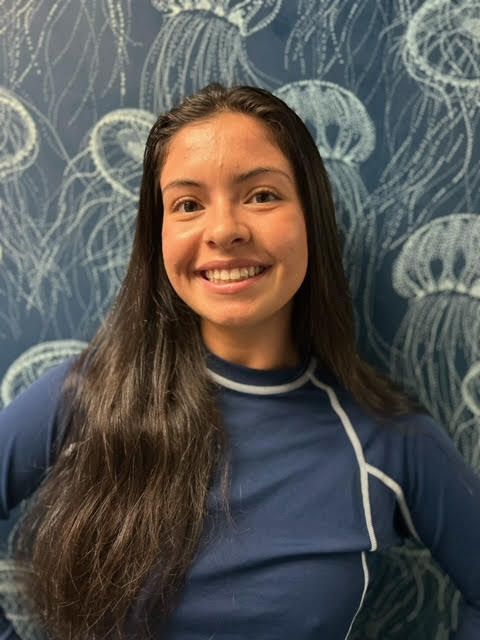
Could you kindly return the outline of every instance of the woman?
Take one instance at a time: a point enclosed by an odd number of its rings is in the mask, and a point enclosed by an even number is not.
[[[363,603],[375,557],[367,552],[398,543],[407,535],[423,541],[458,584],[465,598],[458,638],[472,640],[480,633],[480,560],[476,548],[480,533],[480,479],[467,467],[445,433],[410,400],[364,363],[356,353],[352,306],[343,269],[330,187],[318,150],[303,122],[280,100],[262,89],[212,84],[157,119],[147,142],[136,232],[128,270],[115,306],[87,349],[77,358],[53,369],[17,399],[0,416],[2,507],[4,514],[40,486],[21,523],[16,542],[17,566],[32,565],[24,586],[42,625],[54,639],[139,637],[191,640],[346,638]],[[457,553],[458,535],[462,536],[462,554]]]

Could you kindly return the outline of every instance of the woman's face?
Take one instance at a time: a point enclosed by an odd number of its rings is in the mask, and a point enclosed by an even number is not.
[[[263,123],[253,117],[238,113],[226,112],[184,127],[173,137],[160,177],[164,213],[162,231],[162,246],[164,262],[168,278],[180,298],[201,317],[203,335],[243,330],[259,336],[268,335],[270,331],[283,331],[290,326],[292,299],[304,280],[307,268],[307,238],[303,212],[297,192],[292,168]],[[223,281],[216,283],[205,279],[227,274],[212,273],[206,263],[219,262],[218,268],[230,266],[226,263],[240,259],[246,265],[257,264],[269,266],[264,273],[242,282]],[[245,276],[246,272],[232,272],[231,277]]]

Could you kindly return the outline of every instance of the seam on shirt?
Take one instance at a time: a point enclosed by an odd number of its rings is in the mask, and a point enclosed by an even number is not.
[[[376,536],[373,525],[369,492],[368,471],[367,473],[366,462],[360,440],[351,422],[349,417],[341,405],[335,392],[331,387],[321,382],[312,374],[311,379],[312,383],[325,391],[329,398],[332,408],[337,414],[353,447],[359,468],[363,507],[366,523],[371,545],[370,551],[375,551],[378,547]]]
[[[399,505],[402,515],[411,534],[419,543],[423,544],[416,530],[401,486],[393,479],[381,470],[368,463],[367,464],[367,471],[385,484],[385,486],[394,492],[396,500]]]
[[[365,552],[362,552],[361,556],[362,560],[362,564],[364,576],[364,587],[361,599],[358,607],[356,612],[353,617],[349,628],[345,637],[345,640],[347,640],[351,632],[354,623],[357,617],[363,606],[364,601],[368,586],[369,582],[369,576],[368,565]]]

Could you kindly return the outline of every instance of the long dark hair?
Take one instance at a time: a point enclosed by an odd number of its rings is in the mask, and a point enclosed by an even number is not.
[[[269,130],[293,168],[306,222],[308,238],[308,271],[295,297],[293,310],[294,342],[299,353],[309,348],[368,413],[379,416],[401,415],[420,407],[359,357],[356,349],[353,308],[344,269],[330,186],[318,149],[302,120],[281,100],[265,90],[246,86],[228,88],[213,83],[157,119],[146,144],[137,223],[129,266],[116,301],[94,338],[74,363],[63,385],[65,439],[57,444],[55,460],[21,520],[14,544],[20,582],[42,627],[56,640],[122,637],[128,615],[148,577],[151,583],[149,606],[168,620],[199,546],[206,514],[206,499],[215,473],[219,472],[225,513],[228,517],[229,441],[214,399],[218,390],[207,374],[198,316],[177,296],[166,275],[162,257],[161,237],[163,210],[158,177],[173,136],[186,125],[226,110],[257,117]],[[148,637],[146,627],[139,637]]]

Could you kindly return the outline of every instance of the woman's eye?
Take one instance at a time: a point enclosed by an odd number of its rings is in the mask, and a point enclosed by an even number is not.
[[[200,205],[194,200],[190,199],[186,199],[180,201],[173,206],[173,211],[178,211],[186,213],[192,213],[197,210]],[[278,199],[278,196],[274,192],[267,190],[255,192],[251,197],[251,199],[257,199],[256,202],[261,203],[269,202],[273,199]]]
[[[198,206],[196,202],[192,200],[185,200],[178,202],[174,207],[173,211],[177,211],[181,208],[179,207],[185,206],[185,209],[183,209],[183,212],[190,213],[188,212],[192,212],[196,209],[191,208],[191,205],[196,206]]]
[[[276,194],[271,191],[265,190],[264,191],[260,191],[253,194],[251,198],[255,198],[259,197],[261,198],[260,202],[269,202],[266,198],[270,196],[274,198],[274,199],[278,199],[277,198]]]

